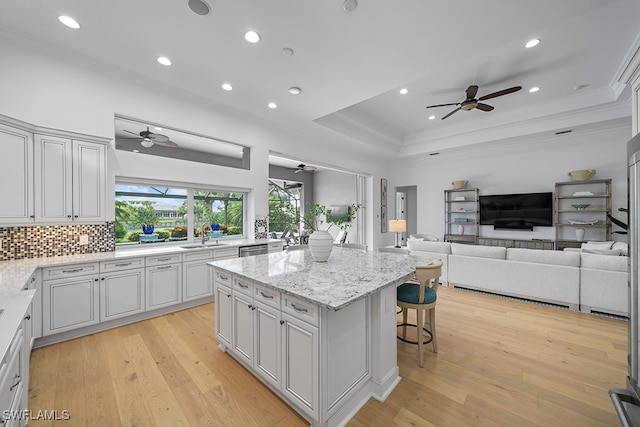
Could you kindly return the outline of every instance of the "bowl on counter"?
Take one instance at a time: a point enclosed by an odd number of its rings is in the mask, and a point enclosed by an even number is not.
[[[571,205],[574,209],[579,211],[584,210],[591,205],[589,204],[571,204]]]

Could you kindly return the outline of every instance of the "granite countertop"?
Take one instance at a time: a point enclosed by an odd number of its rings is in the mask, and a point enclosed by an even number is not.
[[[327,262],[314,262],[309,250],[265,254],[251,257],[208,262],[214,267],[239,275],[280,291],[306,300],[332,310],[338,310],[387,286],[397,285],[412,277],[416,266],[428,264],[433,261],[431,257],[419,255],[406,255],[373,251],[369,252],[348,248],[334,247]]]

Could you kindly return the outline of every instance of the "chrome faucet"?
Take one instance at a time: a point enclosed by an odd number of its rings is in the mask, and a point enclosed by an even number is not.
[[[206,241],[207,240],[205,231],[205,227],[208,226],[208,223],[204,223],[202,224],[201,233],[202,238],[201,241],[202,245],[204,245]]]

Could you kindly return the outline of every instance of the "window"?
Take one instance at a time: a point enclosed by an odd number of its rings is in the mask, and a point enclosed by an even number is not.
[[[230,192],[212,188],[196,188],[181,185],[169,186],[161,184],[117,182],[115,188],[115,237],[117,246],[144,244],[155,244],[180,241],[191,241],[196,237],[200,238],[204,232],[206,238],[224,238],[228,236],[244,237],[244,199],[246,194],[242,192]]]

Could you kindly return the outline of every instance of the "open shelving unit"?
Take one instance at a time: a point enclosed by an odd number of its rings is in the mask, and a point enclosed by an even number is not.
[[[580,247],[583,242],[590,241],[606,241],[611,240],[611,224],[606,215],[611,213],[611,179],[596,179],[598,180],[580,181],[556,182],[555,187],[554,221],[556,230],[556,249],[561,250],[567,247]],[[584,229],[584,235],[583,239],[577,239],[576,229]],[[581,210],[572,205],[588,205]]]
[[[477,244],[479,232],[479,190],[476,188],[458,189],[444,190],[445,226],[445,231],[444,240],[450,242]]]

